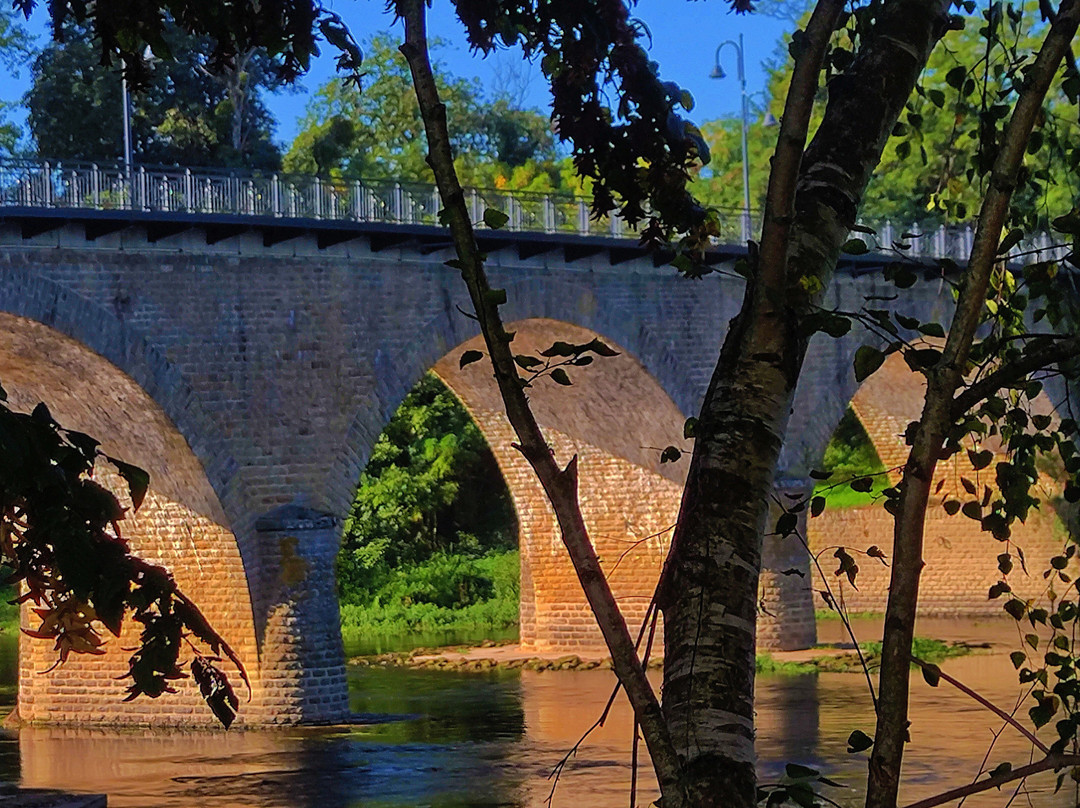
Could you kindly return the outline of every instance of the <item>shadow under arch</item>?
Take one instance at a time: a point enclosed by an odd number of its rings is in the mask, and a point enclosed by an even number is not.
[[[110,361],[53,328],[23,317],[0,313],[0,378],[13,408],[26,411],[43,400],[62,426],[87,433],[102,441],[102,450],[148,470],[152,484],[142,507],[120,522],[124,536],[138,555],[168,567],[182,589],[193,597],[213,626],[232,645],[253,677],[258,673],[258,659],[247,579],[239,549],[223,507],[202,465],[167,414],[139,384]],[[66,723],[213,724],[213,719],[190,679],[178,682],[178,693],[156,700],[142,698],[123,704],[127,659],[137,641],[136,628],[129,623],[121,638],[110,638],[104,657],[72,657],[51,675],[38,675],[55,663],[55,651],[46,643],[23,636],[20,640],[20,683],[18,707],[20,719],[33,722]],[[96,470],[97,478],[126,501],[126,486],[109,465],[101,463]]]
[[[961,514],[949,515],[942,504],[948,500],[963,502],[974,498],[964,487],[964,479],[975,486],[980,499],[986,486],[995,487],[995,464],[1004,457],[999,443],[987,439],[980,446],[996,453],[992,463],[978,471],[963,451],[939,462],[926,519],[924,546],[924,567],[920,587],[920,614],[949,616],[1001,614],[1001,602],[986,599],[989,588],[1000,579],[998,555],[1022,549],[1031,575],[1025,574],[1018,562],[1010,582],[1019,598],[1040,597],[1046,585],[1040,573],[1049,558],[1062,550],[1062,526],[1054,508],[1046,503],[1042,509],[1033,510],[1024,523],[1014,523],[1009,544],[995,540],[977,521]],[[865,430],[893,485],[897,482],[910,450],[903,435],[909,424],[921,418],[926,386],[925,376],[910,369],[899,354],[891,354],[874,374],[857,386],[847,402]],[[891,555],[894,522],[880,502],[863,506],[835,509],[827,507],[822,515],[808,522],[808,539],[813,554],[839,544],[860,552],[875,544]],[[876,560],[859,558],[858,590],[843,588],[847,607],[853,611],[882,612],[887,599],[890,568]],[[1056,417],[1056,405],[1046,389],[1032,401],[1032,412]],[[819,469],[831,432],[816,450],[815,463]],[[1054,495],[1048,488],[1047,500]]]

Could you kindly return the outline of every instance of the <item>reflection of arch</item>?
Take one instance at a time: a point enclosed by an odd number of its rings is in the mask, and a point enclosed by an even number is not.
[[[161,407],[133,380],[106,359],[48,326],[8,314],[0,314],[0,377],[14,408],[25,410],[44,400],[62,426],[86,432],[102,441],[102,450],[148,469],[152,486],[141,509],[120,523],[125,536],[139,555],[167,566],[185,591],[191,593],[213,625],[236,649],[252,674],[257,674],[258,662],[245,569],[225,512],[199,460]],[[208,722],[212,720],[190,680],[179,683],[180,694],[156,701],[142,699],[122,704],[127,659],[137,637],[130,627],[121,638],[109,640],[106,657],[72,658],[51,676],[37,675],[55,662],[55,653],[47,643],[21,638],[19,712],[23,720],[64,722],[108,720],[129,723],[171,723]],[[100,464],[96,474],[123,499],[124,484],[106,464]]]
[[[924,555],[926,564],[920,587],[920,609],[922,613],[1001,613],[1000,602],[986,600],[987,591],[1001,576],[997,569],[997,556],[1012,549],[981,530],[979,523],[962,515],[949,516],[941,504],[946,500],[965,501],[973,497],[963,488],[963,478],[974,484],[980,498],[987,485],[994,488],[996,459],[982,470],[975,470],[964,451],[938,463],[926,525]],[[926,388],[925,376],[911,371],[900,355],[894,354],[855,391],[850,403],[887,470],[904,465],[909,451],[903,435],[909,423],[920,418]],[[841,510],[829,510],[808,524],[811,551],[839,544],[863,550],[874,544],[889,552],[892,543],[893,519],[879,504]],[[1010,579],[1015,591],[1023,597],[1040,595],[1046,584],[1039,574],[1048,558],[1061,550],[1060,524],[1049,505],[1013,527],[1012,544],[1022,548],[1033,577],[1025,577],[1020,570]],[[847,606],[854,610],[880,611],[884,606],[888,588],[888,568],[870,559],[860,564],[857,592],[846,591]],[[1055,406],[1045,391],[1032,402],[1032,411],[1053,416]],[[980,447],[997,452],[997,445],[989,439]],[[894,484],[901,475],[896,471],[889,475]]]

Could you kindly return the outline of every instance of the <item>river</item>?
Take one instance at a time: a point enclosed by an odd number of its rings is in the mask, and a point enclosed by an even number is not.
[[[426,670],[355,668],[349,676],[352,709],[380,720],[345,728],[302,728],[239,732],[155,732],[140,730],[29,728],[0,734],[0,778],[32,786],[108,793],[110,806],[317,808],[433,806],[542,806],[551,789],[550,771],[598,715],[614,681],[607,671],[454,673]],[[843,806],[858,806],[866,756],[846,754],[846,739],[853,728],[872,732],[872,712],[862,676],[849,674],[759,677],[757,688],[758,751],[763,782],[777,779],[787,761],[813,766],[845,786],[825,792]],[[944,685],[933,690],[916,677],[912,699],[912,742],[906,759],[904,802],[919,798],[972,779],[1000,723],[970,699]],[[553,808],[604,808],[628,805],[631,731],[630,712],[621,699],[606,725],[591,736],[564,772],[554,797]],[[1019,690],[1006,651],[1016,629],[1005,623],[934,622],[921,625],[920,634],[994,644],[994,652],[948,660],[942,668],[998,703],[1011,707]],[[1052,777],[1042,776],[1013,805],[1052,808],[1079,805],[1075,788],[1052,794]],[[1011,729],[1003,733],[990,757],[991,767],[1006,759],[1018,766],[1030,758],[1031,748]],[[1006,805],[1011,793],[993,791],[964,803],[971,808]],[[11,642],[0,642],[0,674],[10,678],[14,672]],[[640,805],[647,805],[655,790],[647,766],[643,769]],[[838,639],[839,624],[824,624],[824,639]]]

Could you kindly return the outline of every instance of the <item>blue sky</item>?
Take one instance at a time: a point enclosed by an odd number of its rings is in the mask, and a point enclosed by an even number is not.
[[[679,83],[693,94],[697,106],[691,117],[700,121],[738,113],[739,104],[738,82],[735,77],[734,48],[725,48],[721,55],[729,77],[722,80],[709,79],[717,46],[723,41],[745,35],[748,92],[763,90],[766,76],[761,64],[771,59],[783,34],[793,28],[788,21],[761,14],[737,15],[729,12],[725,0],[639,0],[633,12],[650,30],[653,40],[651,55],[660,65],[663,78]],[[519,56],[511,50],[483,59],[470,53],[449,0],[434,0],[428,33],[444,38],[449,44],[438,56],[454,74],[465,77],[477,76],[486,89],[494,90]],[[293,139],[309,93],[333,77],[333,57],[327,53],[315,61],[299,92],[281,94],[269,99],[269,105],[279,123],[276,139],[286,144]],[[358,39],[384,29],[400,34],[400,28],[391,29],[392,18],[385,13],[385,0],[338,0],[328,5],[343,17]],[[537,68],[531,68],[519,82],[527,82],[526,104],[544,109],[548,103],[543,78]],[[30,82],[27,69],[16,78],[5,77],[0,96],[7,100],[18,99]],[[47,34],[47,15],[41,3],[30,22],[31,29],[43,41]]]

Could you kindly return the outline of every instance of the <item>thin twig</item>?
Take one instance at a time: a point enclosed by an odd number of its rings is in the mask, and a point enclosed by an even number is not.
[[[1031,732],[1010,715],[978,693],[951,676],[940,670],[938,666],[926,662],[911,654],[911,661],[925,671],[931,671],[992,712],[1022,734],[1045,755],[1050,755],[1050,749]]]

